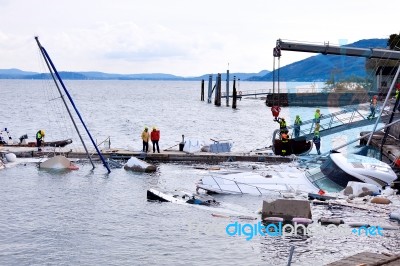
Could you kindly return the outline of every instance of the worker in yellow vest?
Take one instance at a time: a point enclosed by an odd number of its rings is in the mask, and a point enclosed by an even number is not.
[[[301,119],[299,115],[296,115],[296,116],[294,124],[294,137],[297,138],[299,137],[300,133],[300,127],[302,123]]]
[[[143,132],[142,132],[141,136],[143,143],[143,147],[142,151],[147,153],[148,151],[149,146],[150,134],[148,131],[148,127],[145,127]]]
[[[44,130],[39,130],[36,134],[36,140],[39,153],[41,150],[42,152],[41,148],[42,146],[42,142],[44,141],[45,134]]]

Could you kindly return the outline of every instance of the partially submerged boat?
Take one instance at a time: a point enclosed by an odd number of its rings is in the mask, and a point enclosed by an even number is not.
[[[309,153],[312,149],[313,148],[312,141],[307,141],[305,137],[300,137],[298,138],[290,139],[285,143],[281,141],[283,140],[278,139],[274,139],[272,147],[275,155],[279,155],[286,156],[294,154],[297,155],[304,155]],[[283,154],[282,155],[282,150],[283,150],[287,151]]]
[[[275,155],[279,155],[286,156],[294,154],[295,155],[305,155],[309,153],[312,149],[313,145],[312,141],[308,140],[303,136],[295,138],[291,138],[286,141],[288,142],[284,142],[279,138],[280,134],[280,130],[279,129],[274,131],[272,139],[272,149]],[[282,150],[285,150],[285,153],[282,153]]]
[[[252,194],[259,195],[275,193],[277,194],[288,193],[317,193],[321,190],[333,193],[343,191],[349,181],[362,182],[374,185],[381,189],[389,185],[398,178],[389,165],[374,158],[352,154],[346,156],[340,153],[334,153],[329,155],[328,159],[320,166],[308,170],[297,167],[289,167],[280,170],[279,165],[272,165],[265,171],[261,173],[253,172],[245,172],[231,173],[223,175],[215,175],[202,178],[196,187],[210,193],[241,194]]]
[[[14,153],[10,152],[0,152],[0,170],[14,167],[18,165],[25,165],[29,163],[33,163],[36,164],[41,162],[42,160],[42,158],[27,158],[21,157],[23,158],[17,158],[17,157]]]
[[[165,192],[152,188],[147,191],[147,200],[157,201],[164,202],[169,202],[181,204],[191,204],[209,206],[218,206],[219,204],[214,198],[208,195],[201,195],[192,193],[185,191],[174,191],[173,193],[169,192]]]
[[[44,169],[61,170],[77,170],[80,168],[79,167],[72,163],[73,162],[64,156],[58,155],[60,156],[55,156],[47,159],[47,160],[40,163],[39,166],[40,169]]]
[[[18,140],[14,140],[11,136],[9,131],[7,129],[0,131],[0,146],[4,146],[9,147],[9,146],[16,147],[36,147],[36,142],[37,141],[28,139],[28,138],[27,134],[22,135]],[[42,142],[42,146],[53,147],[64,147],[72,143],[72,139],[63,139],[65,140],[49,141],[44,141]]]
[[[42,142],[42,146],[49,147],[64,147],[72,143],[72,139],[66,139],[64,140],[52,141],[46,142]],[[13,143],[4,143],[6,142],[0,143],[0,146],[4,146],[9,147],[9,146],[16,147],[36,147],[36,142],[32,141],[28,141],[30,142],[23,142],[17,143],[19,142]]]

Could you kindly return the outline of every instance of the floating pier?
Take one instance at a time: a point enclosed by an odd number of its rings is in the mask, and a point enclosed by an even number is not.
[[[190,162],[209,163],[232,162],[256,162],[279,163],[289,162],[294,159],[291,157],[287,157],[264,154],[238,153],[216,153],[206,152],[188,153],[181,151],[163,151],[160,153],[154,153],[150,152],[146,153],[139,151],[131,151],[124,149],[105,149],[101,151],[104,157],[117,160],[127,160],[132,157],[135,157],[146,161],[167,162]],[[15,154],[19,157],[43,157],[45,156],[50,157],[61,154],[69,158],[88,158],[84,150],[72,150],[67,148],[55,151],[53,150],[48,150],[43,149],[42,152],[38,152],[36,147],[32,148],[28,147],[10,147],[0,146],[0,153],[5,153],[10,152]],[[95,153],[92,158],[96,159],[100,158]]]

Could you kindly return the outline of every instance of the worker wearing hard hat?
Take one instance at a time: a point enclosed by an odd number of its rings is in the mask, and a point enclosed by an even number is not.
[[[149,144],[150,135],[148,131],[148,129],[149,128],[145,127],[143,132],[142,132],[141,136],[143,143],[143,147],[142,151],[147,153],[148,152],[148,148]]]
[[[318,155],[322,154],[320,152],[321,140],[320,133],[319,131],[315,130],[313,140],[313,142],[316,148]]]
[[[45,134],[44,130],[39,130],[36,134],[36,139],[37,143],[38,151],[41,151],[42,142],[44,141]]]
[[[378,96],[376,95],[375,94],[371,100],[370,107],[370,112],[372,112],[368,115],[367,119],[369,120],[374,118],[375,117],[375,113],[377,108],[377,104]]]
[[[157,152],[160,153],[159,144],[158,145],[160,138],[160,131],[155,127],[153,127],[153,129],[150,135],[151,135],[151,139],[153,146],[153,153],[155,153],[155,151],[157,148]]]
[[[302,122],[300,116],[298,115],[297,114],[295,119],[294,126],[294,137],[297,138],[300,136],[300,130]]]
[[[283,132],[288,133],[287,125],[285,119],[283,118],[278,118],[276,121],[279,123],[280,127],[280,133],[282,134]]]

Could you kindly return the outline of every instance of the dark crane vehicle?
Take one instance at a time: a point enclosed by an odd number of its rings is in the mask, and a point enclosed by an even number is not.
[[[267,95],[266,101],[266,105],[270,107],[274,105],[279,98],[280,106],[326,106],[335,107],[356,104],[368,101],[373,95],[377,94],[381,98],[387,94],[387,87],[383,84],[390,84],[386,80],[387,70],[393,68],[386,66],[381,66],[375,71],[376,75],[373,85],[379,87],[371,88],[363,92],[352,91],[329,93],[279,93],[279,66],[277,70],[277,75],[278,93],[274,93]],[[289,51],[315,53],[319,53],[325,55],[338,55],[358,57],[363,57],[369,59],[391,60],[396,61],[400,60],[400,51],[380,48],[362,48],[346,46],[336,46],[328,43],[320,44],[316,44],[285,41],[278,39],[273,50],[273,56],[279,59],[281,55],[281,51]],[[275,68],[274,70],[274,84],[275,82]]]

